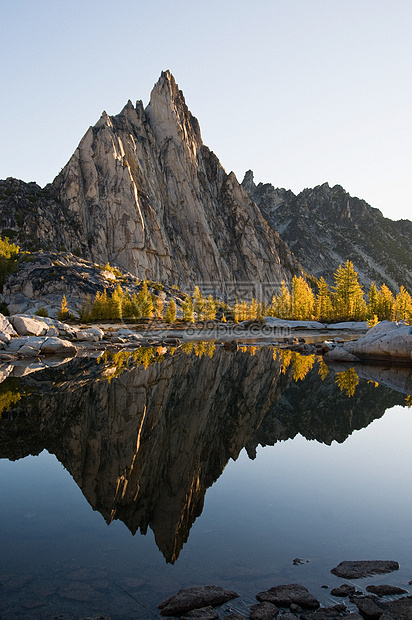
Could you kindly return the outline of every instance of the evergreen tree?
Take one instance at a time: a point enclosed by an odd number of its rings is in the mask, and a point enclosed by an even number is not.
[[[60,309],[58,312],[57,316],[58,320],[62,321],[66,320],[70,317],[70,313],[68,309],[67,300],[65,295],[63,295],[63,296]]]
[[[276,316],[287,319],[291,317],[292,313],[292,298],[288,288],[287,287],[285,281],[282,281],[281,290],[279,294],[276,299]]]
[[[194,311],[197,317],[197,320],[200,321],[204,320],[204,315],[206,308],[206,300],[201,293],[199,288],[197,285],[194,290],[193,299],[193,305]]]
[[[165,322],[170,324],[175,322],[176,321],[177,311],[176,304],[173,298],[171,298],[168,304],[165,315],[164,320],[165,318]]]
[[[356,388],[359,383],[359,378],[354,368],[353,367],[347,370],[337,373],[335,377],[335,381],[339,387],[342,392],[346,392],[347,397],[351,397],[355,394]]]
[[[292,312],[291,317],[296,320],[310,320],[313,318],[314,302],[314,295],[312,290],[307,283],[301,276],[299,277],[294,276],[292,280]]]
[[[188,294],[182,304],[182,320],[188,323],[194,323],[195,319],[194,318],[194,312],[192,299],[193,298],[189,295]]]
[[[154,304],[155,312],[154,316],[157,318],[162,319],[163,317],[163,310],[164,302],[163,298],[159,295],[155,297]]]
[[[333,315],[333,305],[330,291],[327,283],[323,277],[321,277],[318,284],[318,292],[316,297],[315,306],[315,316],[318,321],[327,321],[331,319]]]
[[[249,304],[247,314],[247,318],[250,320],[256,320],[257,318],[258,310],[258,306],[257,302],[255,298],[252,298],[252,302]]]
[[[367,314],[368,319],[373,319],[378,313],[378,290],[376,286],[375,282],[372,282],[369,289],[368,293]]]
[[[9,241],[9,238],[5,237],[4,239],[0,238],[0,293],[5,282],[7,275],[16,271],[17,269],[17,257],[20,250],[19,246],[14,244]]]
[[[406,289],[402,285],[398,294],[395,299],[394,308],[394,320],[404,320],[410,324],[412,321],[412,299],[410,295]]]
[[[361,286],[358,281],[358,275],[353,267],[353,263],[348,260],[342,268],[341,264],[335,274],[335,310],[337,319],[346,320],[363,320],[366,316],[366,304],[363,297],[363,291]]]
[[[137,297],[137,302],[140,316],[143,318],[151,318],[154,311],[154,307],[152,297],[148,290],[147,280],[144,280],[142,287]]]
[[[377,300],[378,311],[377,313],[380,320],[393,320],[394,312],[394,308],[395,300],[393,295],[389,288],[383,283],[378,293],[378,302]]]
[[[216,310],[217,308],[216,303],[212,296],[213,295],[209,295],[207,301],[205,312],[205,319],[208,320],[215,320],[216,316]]]
[[[119,283],[110,297],[107,301],[108,309],[108,315],[103,318],[108,318],[112,320],[117,320],[122,318],[122,303],[124,294]]]
[[[241,320],[241,310],[240,305],[237,298],[236,298],[233,310],[233,319],[235,323],[239,323]]]

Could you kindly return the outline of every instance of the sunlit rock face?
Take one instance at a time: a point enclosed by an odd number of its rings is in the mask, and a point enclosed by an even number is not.
[[[222,473],[229,459],[236,459],[244,446],[254,458],[258,446],[271,444],[294,437],[299,433],[322,442],[343,441],[353,430],[366,426],[388,407],[405,402],[405,395],[358,380],[353,374],[337,375],[318,365],[314,357],[268,348],[255,352],[230,352],[210,345],[197,345],[196,354],[176,353],[161,360],[163,353],[153,352],[159,362],[146,366],[150,357],[118,357],[116,362],[75,359],[69,364],[23,377],[19,382],[14,378],[2,382],[3,403],[9,403],[9,408],[2,412],[0,428],[0,457],[15,459],[40,452],[45,448],[55,455],[73,477],[90,505],[109,523],[115,519],[121,519],[132,532],[153,530],[157,545],[168,562],[176,561],[196,518],[201,514],[206,491]]]
[[[269,183],[254,183],[252,171],[248,171],[241,184],[256,203],[267,221],[281,236],[307,271],[319,277],[323,276],[328,283],[334,284],[334,273],[339,265],[345,263],[348,259],[353,262],[361,283],[368,288],[373,280],[379,285],[385,283],[394,290],[399,290],[401,285],[405,286],[408,290],[412,290],[412,254],[410,250],[410,239],[412,235],[412,222],[408,220],[393,221],[384,217],[379,210],[370,206],[363,200],[352,196],[339,185],[331,187],[328,183],[312,188],[305,189],[297,195],[289,190],[274,187]]]
[[[107,260],[124,268],[141,278],[156,280],[190,289],[196,284],[212,283],[214,291],[234,282],[260,282],[264,288],[263,297],[270,298],[275,284],[301,273],[301,268],[279,235],[270,228],[233,173],[226,174],[217,157],[202,142],[198,121],[192,116],[172,75],[168,71],[163,73],[152,91],[149,105],[145,109],[139,100],[134,107],[130,100],[118,116],[103,115],[95,126],[89,128],[69,162],[52,184],[51,192],[56,198],[72,224],[73,238],[67,249],[72,250],[78,245],[83,256],[103,263]],[[266,283],[271,283],[270,292],[265,292]]]

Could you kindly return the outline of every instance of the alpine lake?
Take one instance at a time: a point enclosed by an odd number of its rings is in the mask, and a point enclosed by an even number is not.
[[[118,620],[159,617],[158,604],[184,587],[215,584],[240,593],[238,598],[222,606],[221,617],[233,610],[246,616],[257,592],[280,584],[301,583],[326,607],[340,602],[329,591],[343,582],[329,571],[343,560],[397,560],[401,567],[393,573],[355,580],[358,590],[369,584],[394,584],[412,593],[412,446],[412,368],[379,365],[327,366],[321,358],[268,346],[247,345],[231,351],[211,342],[197,342],[175,349],[147,348],[73,359],[33,373],[27,367],[1,365],[0,404],[0,618],[10,620],[22,618],[72,620],[100,614]]]

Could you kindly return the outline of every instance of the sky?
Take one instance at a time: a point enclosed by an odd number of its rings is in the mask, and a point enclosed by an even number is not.
[[[325,183],[342,185],[352,196],[362,198],[392,219],[412,218],[411,178],[412,162],[412,0],[239,0],[122,0],[121,4],[102,0],[0,0],[0,178],[11,176],[44,185],[52,181],[68,161],[88,127],[95,124],[104,110],[115,116],[129,99],[149,103],[150,93],[162,70],[170,69],[182,91],[190,110],[199,120],[204,143],[216,153],[227,172],[234,171],[240,182],[248,169],[253,169],[256,181],[297,191]]]

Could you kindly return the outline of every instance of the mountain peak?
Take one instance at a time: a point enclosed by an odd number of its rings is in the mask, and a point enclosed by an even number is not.
[[[191,113],[187,107],[183,93],[179,88],[171,72],[168,70],[163,72],[154,87],[151,93],[150,101],[145,111],[156,137],[162,141],[173,138],[176,143],[186,142],[194,156],[202,144],[200,128],[198,121]]]

